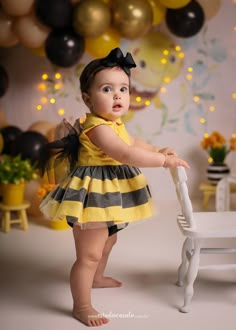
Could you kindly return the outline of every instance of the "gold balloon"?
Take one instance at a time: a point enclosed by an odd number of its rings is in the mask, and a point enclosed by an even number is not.
[[[190,0],[159,0],[159,2],[163,5],[168,8],[175,9],[181,8],[185,6],[192,1]]]
[[[13,24],[13,29],[21,44],[26,47],[29,48],[37,48],[41,46],[44,42],[46,39],[48,35],[50,30],[46,26],[42,25],[32,12],[28,15],[24,16],[22,16],[16,19]]]
[[[0,9],[0,46],[5,47],[9,47],[14,45],[18,43],[18,40],[16,36],[12,30],[13,17],[11,17],[9,16]]]
[[[42,134],[42,135],[47,136],[47,135],[49,131],[50,130],[56,126],[52,123],[51,122],[42,120],[43,121],[37,121],[31,124],[28,128],[28,130],[33,131],[35,131]]]
[[[117,0],[112,4],[113,14],[113,22],[114,26],[124,38],[130,39],[134,39],[139,38],[145,35],[150,29],[152,25],[153,19],[153,15],[152,8],[149,2],[145,0]]]
[[[7,14],[14,16],[20,16],[28,14],[33,5],[34,1],[35,0],[2,0],[0,1],[3,9]]]
[[[117,31],[114,31],[114,30],[110,28],[104,33],[100,36],[96,38],[86,38],[85,41],[85,51],[90,55],[97,58],[105,57],[113,48],[116,48],[120,46],[120,36]]]
[[[80,2],[74,6],[73,15],[73,26],[76,32],[77,32],[83,36],[89,38],[93,37],[97,37],[104,33],[107,30],[111,23],[111,13],[109,7],[105,3],[100,0],[87,0]]]
[[[152,24],[153,26],[158,25],[163,22],[165,17],[166,11],[166,7],[165,7],[156,0],[148,0],[152,8],[153,14],[153,19]]]

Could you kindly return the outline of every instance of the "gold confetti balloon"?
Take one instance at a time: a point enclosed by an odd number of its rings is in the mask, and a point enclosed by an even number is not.
[[[152,25],[153,19],[153,13],[152,8],[149,2],[145,0],[115,0],[112,4],[112,15],[114,28],[121,34],[121,36],[127,39],[134,39],[139,38],[145,35],[150,29]]]
[[[82,0],[76,4],[73,10],[73,26],[75,31],[85,37],[97,37],[104,33],[107,30],[111,23],[111,13],[110,9],[107,4],[100,0]]]

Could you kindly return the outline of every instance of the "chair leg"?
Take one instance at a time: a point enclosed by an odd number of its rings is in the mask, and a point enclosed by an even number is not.
[[[25,210],[21,210],[17,212],[19,212],[19,217],[21,220],[21,226],[23,230],[27,230],[28,228],[28,221],[27,217],[26,212]]]
[[[185,278],[187,271],[189,263],[190,258],[192,253],[192,247],[193,249],[192,243],[192,239],[188,238],[186,238],[183,245],[182,250],[182,260],[181,264],[178,269],[178,280],[176,284],[176,285],[181,287],[184,286]]]
[[[3,220],[4,228],[4,230],[7,234],[10,230],[10,211],[4,211]]]
[[[189,261],[189,265],[188,270],[186,276],[186,282],[184,294],[184,303],[183,307],[181,307],[179,311],[184,313],[188,313],[190,310],[190,305],[194,292],[194,290],[193,285],[198,273],[200,258],[200,252],[202,241],[203,240],[194,240],[194,248],[193,253]]]

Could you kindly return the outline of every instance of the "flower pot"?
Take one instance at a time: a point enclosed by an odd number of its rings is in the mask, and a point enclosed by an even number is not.
[[[230,174],[230,169],[227,164],[221,163],[213,163],[207,166],[207,179],[210,183],[217,184],[221,179]]]
[[[10,184],[2,184],[2,203],[9,206],[15,206],[20,205],[23,203],[24,197],[24,190],[25,186],[24,183],[17,184],[13,184],[9,183]]]

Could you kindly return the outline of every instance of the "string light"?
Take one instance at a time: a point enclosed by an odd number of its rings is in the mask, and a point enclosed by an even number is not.
[[[190,81],[191,79],[192,81],[193,76],[190,74],[188,74],[184,77],[186,77],[186,79]]]
[[[215,107],[216,106],[213,105],[209,106],[209,111],[211,111],[211,112],[215,111]]]
[[[48,74],[47,73],[43,73],[42,76],[42,80],[47,80],[48,78]]]
[[[39,83],[41,84],[37,84],[39,85],[37,86],[40,91],[44,91],[48,88],[47,87],[45,83]]]
[[[235,93],[231,93],[233,94],[231,95],[233,99],[236,99],[236,92],[233,92]]]
[[[167,59],[166,58],[162,58],[160,62],[162,63],[160,64],[166,64],[167,63]]]
[[[41,103],[45,105],[46,104],[48,103],[48,98],[46,97],[41,97],[40,100]]]
[[[166,87],[161,87],[160,92],[164,94],[164,93],[168,92],[167,91]]]
[[[168,56],[169,55],[169,51],[165,49],[163,52],[163,56],[164,55]]]
[[[57,111],[60,116],[64,115],[65,113],[65,109],[63,108],[59,108],[61,109],[57,109],[59,110]]]
[[[42,109],[42,104],[41,106],[40,104],[36,106],[36,109],[39,111],[43,110]]]
[[[171,79],[169,76],[165,76],[167,77],[164,77],[163,81],[165,82],[163,83],[168,83],[172,80]]]
[[[198,103],[200,101],[200,97],[196,95],[196,96],[193,97],[193,101],[196,103]]]
[[[55,104],[56,102],[55,98],[51,98],[50,101],[51,104]]]
[[[61,80],[61,76],[62,77],[60,73],[55,73],[55,76],[54,74],[55,79],[59,80],[60,78]]]
[[[135,99],[137,103],[138,101],[138,103],[141,102],[142,98],[139,96],[138,95]]]
[[[151,104],[150,100],[146,100],[145,103],[146,106],[149,106]]]
[[[193,68],[192,67],[188,67],[187,71],[188,69],[188,72],[193,72]]]
[[[205,124],[206,123],[206,119],[202,117],[201,116],[200,121],[201,124]]]

